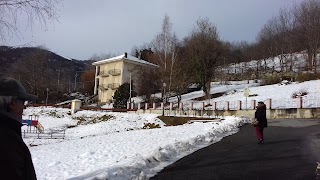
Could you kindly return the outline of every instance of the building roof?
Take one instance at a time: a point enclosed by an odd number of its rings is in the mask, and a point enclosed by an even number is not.
[[[103,60],[102,60],[92,63],[92,65],[96,65],[95,66],[103,64],[117,61],[121,61],[122,60],[130,63],[139,64],[148,65],[156,67],[160,67],[158,65],[151,63],[141,59],[135,57],[127,54],[128,55],[124,54],[123,54],[112,58],[111,58]]]

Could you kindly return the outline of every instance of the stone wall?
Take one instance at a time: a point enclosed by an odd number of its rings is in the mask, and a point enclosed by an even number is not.
[[[254,116],[255,110],[189,110],[185,111],[181,110],[164,110],[164,115],[167,116],[201,116],[205,117],[210,116],[245,116],[251,118],[255,117]],[[301,109],[297,108],[292,108],[290,109],[268,109],[267,112],[267,119],[276,119],[297,118],[301,119],[306,118],[319,118],[320,120],[320,109],[318,108],[305,108]],[[131,111],[134,113],[152,113],[162,115],[163,111],[162,110],[144,109],[140,109],[136,111]]]

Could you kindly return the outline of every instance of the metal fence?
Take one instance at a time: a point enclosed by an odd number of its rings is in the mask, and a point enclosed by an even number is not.
[[[320,98],[315,96],[306,96],[308,97],[303,97],[302,100],[302,107],[305,108],[311,108],[320,107]]]
[[[65,130],[53,130],[40,132],[37,130],[23,130],[22,133],[22,137],[25,138],[29,138],[46,139],[64,139],[65,137]]]
[[[214,109],[214,105],[215,103],[215,110],[226,110],[226,103],[228,102],[228,109],[231,110],[235,110],[240,109],[238,101],[220,101],[207,100],[205,101],[190,101],[183,103],[183,105],[182,110],[186,111],[187,110],[212,110]],[[299,103],[299,98],[286,98],[288,99],[272,100],[271,98],[271,109],[283,109],[300,108]],[[320,98],[316,96],[306,96],[301,98],[301,108],[320,108]],[[242,102],[241,100],[241,109],[244,110],[249,109],[247,110],[254,109],[256,105],[257,104],[253,104],[251,100],[246,100],[248,101],[243,100]],[[171,106],[168,102],[164,106],[164,110],[179,110],[180,106],[176,103],[173,103]],[[162,107],[161,103],[156,103],[154,109],[158,110],[162,109]],[[129,108],[128,110],[132,110],[133,111],[138,109],[139,105],[138,104],[140,103],[135,103],[133,109]],[[140,109],[145,109],[144,103],[140,104]],[[149,104],[148,109],[153,109],[153,104]],[[267,104],[267,100],[263,101]],[[256,100],[256,103],[261,100]],[[191,108],[191,104],[189,103],[192,103],[192,109]]]
[[[298,108],[298,99],[286,98],[288,99],[275,100],[271,100],[271,109],[283,109]],[[302,109],[303,108],[320,108],[320,98],[316,96],[305,96],[307,97],[302,97],[301,102]],[[241,101],[241,109],[245,110],[246,109],[254,109],[254,107],[252,107],[252,102],[250,101]],[[226,106],[226,101],[217,101],[216,104],[216,110],[225,110]],[[229,109],[231,110],[235,110],[239,109],[238,105],[238,101],[229,101]],[[210,107],[206,109],[212,109]]]

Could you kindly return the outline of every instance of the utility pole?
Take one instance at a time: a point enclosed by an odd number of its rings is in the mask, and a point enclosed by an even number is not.
[[[74,93],[76,90],[76,82],[78,74],[79,73],[75,73],[75,77],[74,88]]]
[[[58,76],[57,87],[57,91],[59,91],[59,87],[60,79],[60,69],[56,70],[58,71]]]
[[[132,75],[130,71],[130,89],[129,95],[130,94],[129,98],[129,102],[131,105],[131,101],[132,93],[131,95],[132,89],[132,76],[131,75]]]
[[[46,88],[47,93],[46,94],[46,108],[47,106],[48,100],[49,88]]]
[[[166,84],[164,81],[163,86],[163,91],[162,98],[163,96],[163,100],[162,104],[163,102],[162,112],[162,116],[164,116],[164,108],[166,100],[166,91],[165,93],[166,89]]]

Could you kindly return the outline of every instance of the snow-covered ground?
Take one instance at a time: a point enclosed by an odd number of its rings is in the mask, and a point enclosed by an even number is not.
[[[70,109],[37,107],[37,108],[28,107],[24,113],[24,119],[28,119],[28,115],[39,115],[39,121],[46,130],[57,130],[66,129],[65,134],[65,139],[47,139],[23,138],[30,149],[38,178],[39,179],[147,179],[153,176],[166,166],[185,156],[199,149],[219,141],[224,137],[237,133],[241,125],[248,122],[250,118],[240,117],[226,117],[220,122],[208,122],[204,123],[200,122],[178,126],[167,126],[154,114],[115,113],[107,112],[85,111],[80,111],[70,116]],[[280,101],[286,98],[291,98],[292,94],[303,91],[308,93],[303,97],[312,97],[318,100],[320,99],[320,80],[299,83],[295,83],[287,85],[256,86],[256,84],[249,84],[250,95],[256,94],[256,96],[247,98],[264,101],[269,98],[276,99]],[[240,83],[234,83],[238,85],[221,85],[218,89],[223,92],[231,91],[224,96],[214,99],[217,101],[235,100],[244,99],[243,90],[245,86]],[[185,96],[185,103],[198,95],[194,92]],[[160,128],[149,129],[147,127],[157,126]],[[289,103],[287,100],[281,103]],[[214,82],[213,86],[218,86]]]
[[[296,108],[296,98],[293,97],[294,95],[302,97],[303,101],[303,107],[307,108],[316,107],[320,107],[320,80],[312,80],[314,81],[298,82],[293,82],[287,85],[283,84],[277,84],[262,86],[258,86],[254,83],[238,85],[212,85],[212,89],[211,92],[226,92],[223,96],[203,101],[186,101],[184,102],[187,104],[190,102],[194,102],[195,108],[200,108],[201,102],[205,102],[205,105],[209,104],[213,102],[217,102],[217,109],[224,109],[225,101],[229,101],[231,105],[236,105],[237,101],[242,101],[242,108],[245,108],[245,104],[247,101],[247,107],[251,109],[251,100],[261,101],[266,102],[266,100],[271,99],[272,101],[272,109],[285,108]],[[249,92],[249,97],[245,98],[244,91],[247,87]],[[302,93],[306,93],[305,95]]]
[[[27,119],[28,115],[35,114],[39,115],[39,121],[47,131],[52,130],[66,129],[65,134],[65,139],[47,139],[23,138],[31,152],[38,179],[147,179],[154,175],[166,166],[185,156],[199,149],[221,140],[224,137],[238,132],[240,126],[248,121],[248,118],[226,117],[220,122],[195,123],[178,126],[167,126],[153,114],[146,114],[140,115],[136,114],[84,111],[79,111],[73,115],[69,115],[69,109],[39,107],[35,108],[30,107],[25,110],[23,119]],[[148,129],[148,124],[158,125],[159,128]]]
[[[182,95],[181,101],[184,105],[184,109],[189,109],[190,102],[193,102],[193,109],[202,109],[202,104],[204,101],[205,109],[212,109],[213,102],[217,102],[217,109],[223,109],[227,100],[230,104],[230,109],[236,109],[237,104],[238,100],[242,102],[242,109],[251,108],[251,100],[261,101],[265,102],[269,99],[273,100],[272,101],[272,109],[291,108],[296,108],[297,103],[294,95],[298,96],[301,95],[302,99],[302,107],[307,108],[320,107],[320,80],[316,80],[303,82],[290,82],[287,84],[282,83],[264,86],[260,86],[260,83],[256,83],[251,79],[248,84],[247,81],[230,81],[228,85],[220,84],[216,82],[212,82],[210,90],[211,94],[224,93],[221,97],[213,98],[208,100],[198,101],[194,99],[204,96],[204,92],[201,90]],[[178,107],[176,97],[173,97],[168,100],[173,103],[175,107]],[[249,96],[246,98],[244,91],[247,87]],[[135,98],[135,102],[139,102],[139,98]],[[164,108],[169,109],[169,105]]]

